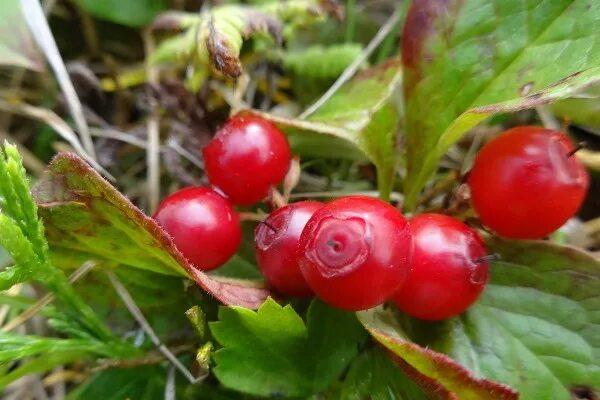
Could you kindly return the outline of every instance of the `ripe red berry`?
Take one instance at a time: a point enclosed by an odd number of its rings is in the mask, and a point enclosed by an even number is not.
[[[373,198],[353,196],[337,199],[317,210],[311,218],[302,233],[297,254],[300,267],[305,279],[316,295],[332,306],[346,310],[359,310],[371,308],[382,303],[400,288],[408,274],[411,248],[411,239],[406,220],[398,210],[389,204]]]
[[[489,271],[489,265],[486,257],[487,253],[484,243],[477,232],[461,222],[451,217],[438,214],[423,214],[410,219],[409,224],[413,239],[412,269],[405,283],[393,298],[399,309],[414,317],[427,320],[440,320],[449,318],[464,311],[477,299],[487,283]]]
[[[207,271],[218,267],[226,262],[237,250],[241,241],[241,229],[238,217],[231,205],[227,200],[209,188],[203,187],[188,187],[171,194],[162,201],[153,217],[159,224],[172,238],[176,246],[185,257],[199,269]]]
[[[544,237],[560,227],[577,212],[585,196],[589,183],[589,177],[583,165],[572,155],[573,145],[567,137],[560,132],[533,126],[524,126],[511,129],[486,144],[478,154],[468,178],[473,205],[483,223],[502,236],[518,239],[532,239]]]
[[[301,234],[306,224],[311,217],[324,204],[314,201],[301,201],[278,209],[269,215],[265,222],[258,225],[255,231],[255,245],[257,262],[267,282],[283,294],[293,297],[303,297],[312,295],[312,291],[306,282],[301,272],[296,259],[296,251]]]
[[[230,118],[227,122],[217,133],[213,139],[203,150],[206,173],[211,183],[223,191],[234,204],[249,205],[258,202],[267,196],[271,186],[280,183],[284,178],[289,168],[291,157],[291,151],[287,140],[280,130],[268,121],[258,116],[243,113]]]

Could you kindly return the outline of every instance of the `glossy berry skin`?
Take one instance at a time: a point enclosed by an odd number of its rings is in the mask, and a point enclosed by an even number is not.
[[[278,209],[269,215],[265,222],[258,224],[255,230],[255,246],[257,262],[267,282],[278,291],[290,297],[307,297],[313,294],[301,272],[296,259],[296,251],[301,234],[308,221],[315,212],[324,205],[314,201],[303,201],[301,202],[293,203]]]
[[[286,138],[275,126],[268,121],[258,116],[243,113],[230,118],[203,150],[206,173],[211,183],[219,188],[234,204],[245,205],[250,205],[263,199],[268,195],[270,187],[279,183],[283,180],[289,168],[291,160],[291,151]]]
[[[302,232],[297,253],[299,265],[306,280],[317,296],[330,305],[344,310],[353,311],[367,309],[381,304],[401,287],[410,269],[411,238],[406,220],[396,208],[382,201],[368,197],[352,196],[336,199],[315,212]]]
[[[207,187],[188,187],[171,194],[162,201],[153,217],[164,230],[170,235],[179,251],[198,269],[206,271],[219,267],[235,254],[241,241],[242,233],[238,217],[228,200]]]
[[[569,153],[574,147],[568,138],[560,132],[532,126],[524,126],[508,130],[485,145],[478,154],[468,178],[472,199],[472,203],[482,222],[501,236],[517,239],[532,239],[541,238],[555,231],[577,212],[585,196],[589,183],[589,177],[585,169],[576,157]]]
[[[487,253],[484,243],[477,232],[461,222],[451,217],[438,214],[423,214],[410,219],[409,224],[413,239],[412,270],[405,283],[393,298],[399,309],[414,317],[427,320],[443,320],[461,313],[477,300],[488,280],[489,264],[485,257]]]

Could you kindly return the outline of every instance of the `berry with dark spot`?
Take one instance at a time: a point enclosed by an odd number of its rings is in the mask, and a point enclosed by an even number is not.
[[[411,246],[411,238],[405,218],[398,210],[389,204],[373,198],[353,196],[337,199],[325,205],[312,216],[302,233],[298,248],[298,261],[302,272],[308,284],[318,297],[334,307],[351,311],[367,309],[382,303],[398,290],[408,275]]]

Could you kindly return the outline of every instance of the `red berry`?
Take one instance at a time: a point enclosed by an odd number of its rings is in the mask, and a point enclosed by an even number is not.
[[[255,247],[258,264],[268,283],[282,293],[292,297],[304,297],[312,295],[312,291],[303,276],[296,260],[296,251],[301,234],[306,224],[311,217],[324,204],[313,201],[302,201],[285,206],[271,213],[264,223],[259,224],[255,231]]]
[[[468,178],[473,205],[483,223],[502,236],[518,239],[532,239],[544,237],[560,227],[577,212],[585,196],[589,183],[589,177],[583,165],[572,155],[573,145],[567,137],[560,132],[533,126],[525,126],[510,129],[485,145],[478,154]]]
[[[242,235],[239,220],[230,203],[224,198],[209,188],[203,187],[188,187],[171,194],[162,201],[153,217],[159,224],[172,238],[176,246],[185,257],[199,269],[207,271],[218,267],[226,262],[238,249]]]
[[[464,311],[477,299],[487,283],[489,271],[489,265],[486,257],[487,253],[484,243],[477,232],[461,222],[451,217],[438,214],[423,214],[410,219],[409,224],[413,239],[412,270],[405,283],[393,298],[399,309],[414,317],[427,320],[440,320],[449,318]]]
[[[401,287],[409,271],[409,263],[411,248],[411,239],[406,220],[398,210],[390,205],[377,199],[356,196],[337,199],[317,210],[311,218],[302,233],[299,244],[297,256],[301,270],[309,285],[318,296],[332,306],[346,310],[359,310],[371,308],[382,303]]]
[[[284,178],[288,170],[291,160],[291,151],[286,138],[275,126],[268,121],[258,116],[247,114],[238,114],[230,119],[217,133],[213,139],[203,150],[206,173],[211,183],[221,189],[234,204],[249,205],[258,202],[267,196],[271,186],[280,183]]]

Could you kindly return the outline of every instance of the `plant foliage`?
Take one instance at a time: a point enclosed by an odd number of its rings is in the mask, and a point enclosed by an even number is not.
[[[218,322],[211,323],[211,330],[216,339],[223,347],[214,354],[216,365],[214,373],[225,386],[243,392],[264,396],[300,397],[317,393],[327,388],[334,382],[357,353],[359,344],[366,338],[354,314],[334,310],[317,300],[312,303],[308,311],[306,324],[290,305],[282,307],[270,298],[255,312],[237,307],[221,308]]]
[[[522,110],[570,96],[575,92],[597,82],[600,76],[600,32],[593,27],[600,19],[600,12],[589,0],[527,1],[499,1],[469,0],[461,2],[440,2],[433,0],[413,2],[405,23],[402,47],[403,66],[405,71],[404,90],[406,101],[406,119],[408,174],[406,184],[407,208],[414,208],[419,192],[433,173],[441,156],[471,128],[494,113]]]
[[[323,21],[328,15],[337,15],[339,10],[335,2],[312,0],[293,0],[281,3],[276,1],[261,2],[255,6],[229,5],[218,6],[209,11],[198,14],[186,13],[167,13],[158,17],[152,26],[156,29],[181,29],[183,32],[162,42],[152,57],[153,63],[178,63],[193,65],[194,71],[188,80],[188,85],[196,91],[208,76],[210,64],[220,72],[231,77],[239,77],[243,72],[240,57],[241,48],[244,40],[261,33],[269,35],[276,43],[280,43],[286,37],[290,37],[297,28]]]
[[[23,90],[2,90],[0,108],[21,115],[2,122],[3,131],[24,131],[21,152],[6,142],[0,149],[0,388],[8,391],[21,377],[38,375],[50,382],[63,379],[68,399],[235,399],[388,400],[459,399],[488,400],[596,399],[600,392],[600,228],[594,194],[580,215],[589,220],[581,247],[562,244],[574,238],[565,230],[544,241],[508,241],[483,231],[489,252],[499,257],[491,263],[491,280],[480,299],[467,312],[446,321],[428,322],[408,317],[389,304],[354,314],[333,309],[317,299],[285,299],[267,286],[255,264],[253,233],[256,221],[264,217],[265,205],[240,209],[244,238],[238,253],[223,267],[207,273],[194,268],[155,221],[141,209],[177,187],[205,182],[198,150],[230,114],[244,108],[275,123],[286,135],[297,159],[281,196],[273,195],[270,207],[288,197],[321,200],[347,193],[374,194],[414,213],[432,209],[472,222],[473,213],[454,169],[464,172],[481,142],[472,127],[489,136],[521,121],[558,125],[555,116],[568,118],[592,132],[599,126],[597,88],[587,88],[600,82],[600,9],[593,0],[420,0],[393,6],[402,25],[382,33],[381,2],[346,1],[345,11],[336,0],[261,0],[212,2],[196,13],[188,2],[77,0],[48,16],[58,33],[71,11],[83,27],[83,42],[64,52],[84,61],[69,68],[77,92],[62,95],[80,97],[94,134],[99,163],[118,178],[113,186],[78,155],[63,151],[50,160],[56,135],[22,120],[22,115],[43,121],[76,144],[77,136],[58,114],[24,102],[35,101],[60,109],[56,87],[39,75],[15,75],[10,81],[23,81]],[[18,0],[0,2],[0,64],[35,70],[41,68]],[[44,159],[32,187],[22,163]],[[359,66],[354,62],[373,49],[372,37],[384,44]],[[96,268],[74,283],[73,277],[89,262]],[[335,80],[353,72],[332,94],[325,91]],[[302,107],[322,97],[316,108],[298,116]],[[29,331],[33,315],[43,328]],[[538,113],[522,113],[516,118],[509,113],[536,108]],[[381,62],[398,44],[401,53]],[[585,155],[599,156],[592,145]]]
[[[30,193],[28,182],[21,158],[15,146],[5,143],[4,148],[0,148],[0,244],[10,255],[15,264],[0,272],[0,284],[2,289],[7,289],[16,284],[31,281],[38,282],[55,295],[61,306],[61,311],[55,315],[62,319],[62,328],[75,338],[71,339],[61,339],[45,337],[24,336],[6,332],[0,332],[0,364],[24,360],[18,367],[5,373],[0,379],[0,388],[26,374],[46,371],[57,365],[91,355],[119,358],[133,355],[137,352],[129,345],[119,342],[86,302],[76,293],[62,270],[55,267],[50,259],[48,245],[44,235],[44,228],[38,216],[37,207]]]

